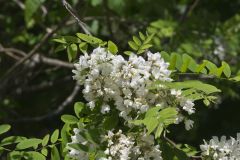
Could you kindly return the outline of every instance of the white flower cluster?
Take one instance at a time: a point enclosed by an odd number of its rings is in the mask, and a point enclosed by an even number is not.
[[[129,60],[125,60],[121,55],[113,55],[104,48],[99,48],[93,49],[93,51],[90,55],[86,54],[80,57],[79,62],[75,66],[76,70],[73,70],[74,78],[78,81],[80,85],[84,85],[83,93],[85,98],[89,103],[88,104],[91,109],[94,108],[97,100],[101,99],[103,103],[101,107],[101,112],[104,114],[110,112],[111,108],[108,102],[113,102],[116,107],[120,112],[120,116],[127,120],[135,119],[140,114],[146,112],[151,106],[162,105],[167,107],[173,104],[177,104],[181,107],[179,111],[185,111],[189,114],[195,113],[195,111],[193,102],[181,96],[181,90],[171,90],[171,91],[162,85],[156,92],[153,92],[148,89],[151,82],[158,80],[164,82],[171,82],[172,80],[170,77],[171,72],[168,68],[169,64],[162,59],[160,53],[155,53],[147,52],[147,60],[140,56],[133,54],[130,55]],[[178,122],[185,120],[183,116],[179,115]],[[191,128],[192,124],[188,123],[187,129]]]
[[[108,142],[108,146],[106,150],[105,151],[106,156],[107,154],[107,158],[100,158],[100,160],[117,160],[115,159],[122,160],[162,160],[161,153],[159,149],[159,145],[154,145],[154,139],[151,135],[149,136],[143,135],[140,140],[140,142],[135,142],[133,137],[127,136],[123,134],[121,130],[114,134],[112,131],[109,131],[107,136],[106,137],[106,138]]]
[[[126,121],[136,119],[141,113],[145,113],[150,107],[159,105],[163,107],[176,107],[178,112],[176,123],[185,122],[185,127],[187,130],[191,129],[193,125],[193,121],[188,119],[183,115],[188,114],[193,114],[195,111],[194,104],[191,100],[184,97],[181,90],[171,89],[167,88],[165,85],[161,84],[153,90],[149,89],[151,84],[156,81],[163,82],[170,82],[173,80],[170,78],[171,72],[168,68],[169,64],[165,62],[159,53],[154,53],[148,52],[145,59],[132,53],[127,61],[120,55],[113,55],[104,48],[100,48],[93,49],[93,51],[90,55],[85,54],[79,58],[79,62],[75,64],[74,79],[77,80],[80,85],[84,85],[83,93],[84,97],[88,102],[88,106],[93,110],[96,106],[97,102],[101,101],[101,113],[105,114],[116,108],[119,112],[119,116],[125,119]],[[162,160],[160,146],[154,144],[154,137],[151,135],[146,135],[145,132],[133,136],[123,134],[120,129],[116,134],[111,131],[108,131],[108,135],[104,137],[107,142],[107,147],[105,151],[106,158],[104,157],[100,160]],[[80,129],[74,129],[74,134],[72,137],[72,142],[68,144],[69,156],[76,159],[87,159],[86,153],[72,148],[70,144],[79,143],[86,145],[87,143],[79,133]]]
[[[218,137],[214,137],[207,143],[204,139],[204,144],[202,145],[200,145],[200,147],[202,151],[202,155],[207,158],[210,158],[214,160],[239,160],[240,158],[240,134],[238,133],[236,139],[231,137],[230,139],[226,139],[226,136],[222,136],[219,140]]]

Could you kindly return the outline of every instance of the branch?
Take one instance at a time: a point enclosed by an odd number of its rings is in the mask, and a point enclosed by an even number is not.
[[[109,11],[108,2],[108,0],[103,0],[103,4],[105,12],[105,17],[108,29],[110,33],[111,39],[115,40],[115,39],[112,27],[111,22]]]
[[[37,54],[35,55],[29,60],[33,61],[37,63],[41,63],[39,62],[54,66],[61,67],[70,68],[70,69],[74,68],[74,65],[71,63],[70,63],[56,59],[51,58],[44,56],[41,54]],[[0,52],[4,52],[7,55],[15,59],[16,60],[20,60],[21,58],[22,57],[18,57],[20,56],[13,53],[18,53],[19,55],[23,57],[27,55],[26,53],[18,49],[12,48],[4,48],[0,43]]]
[[[168,142],[168,143],[174,147],[174,148],[179,149],[179,148],[175,142],[174,142],[170,139],[165,136],[162,137]],[[203,158],[200,156],[187,156],[193,160],[200,160]]]
[[[40,62],[50,65],[55,66],[68,68],[73,69],[74,67],[75,66],[71,63],[65,62],[60,60],[49,58],[39,54],[38,54],[34,56],[34,58],[36,62]]]
[[[26,118],[12,121],[15,122],[26,122],[33,121],[37,122],[42,121],[46,119],[48,119],[58,115],[62,113],[62,112],[65,108],[67,106],[71,103],[72,103],[77,94],[80,89],[80,86],[77,84],[75,84],[75,86],[71,94],[57,107],[57,109],[45,115],[40,116],[31,118]]]
[[[90,35],[92,34],[88,31],[87,26],[85,23],[81,21],[77,13],[72,7],[66,0],[62,0],[62,3],[63,5],[66,9],[75,19],[77,21],[79,25],[83,30],[86,34]]]
[[[201,0],[195,0],[187,6],[183,14],[180,19],[180,23],[182,23],[187,17],[191,12],[192,14],[192,12],[199,2]]]
[[[46,33],[39,43],[36,44],[33,48],[27,55],[17,62],[2,76],[1,81],[5,79],[8,76],[12,74],[15,69],[16,69],[27,60],[33,56],[41,46],[43,46],[46,42],[54,33],[61,25],[56,26],[58,27],[54,27],[54,29]]]
[[[21,92],[30,92],[42,90],[50,87],[54,87],[56,85],[62,85],[63,83],[66,84],[68,80],[69,81],[73,79],[72,78],[71,76],[67,76],[67,77],[62,78],[55,81],[46,81],[39,83],[41,84],[35,85],[28,85],[27,88],[23,88],[22,90],[24,90]]]

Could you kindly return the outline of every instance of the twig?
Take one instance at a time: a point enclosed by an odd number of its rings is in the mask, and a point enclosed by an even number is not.
[[[192,12],[199,2],[201,0],[195,0],[187,6],[185,10],[180,19],[180,23],[182,23],[187,17],[191,12],[192,14]]]
[[[18,0],[14,0],[14,1],[23,11],[25,8],[25,7],[24,3]]]
[[[18,60],[22,57],[17,56],[13,53],[8,50],[7,50],[4,48],[3,47],[0,43],[0,52],[3,52],[7,55],[16,60]]]
[[[108,0],[103,0],[103,4],[105,12],[105,17],[108,29],[110,33],[111,39],[115,40],[113,39],[115,39],[114,36],[113,30],[111,24],[110,14],[109,13]]]
[[[47,88],[52,87],[58,84],[66,83],[68,81],[72,80],[72,77],[70,76],[68,76],[63,78],[56,80],[58,81],[47,81],[41,82],[41,83],[37,85],[27,86],[27,88],[23,88],[23,92],[30,92],[42,90]]]
[[[33,56],[37,51],[37,50],[45,44],[50,37],[54,34],[56,30],[60,28],[65,21],[62,22],[58,24],[59,25],[55,27],[50,31],[45,34],[39,43],[36,44],[33,48],[27,55],[17,62],[4,74],[0,80],[1,83],[6,77],[7,77],[16,69],[27,60]]]
[[[75,66],[71,63],[65,62],[60,60],[47,57],[46,57],[41,54],[36,54],[36,55],[29,59],[35,62],[40,63],[40,62],[43,63],[50,65],[59,67],[63,67],[72,69]],[[25,56],[28,55],[24,52],[18,49],[12,48],[4,48],[0,43],[0,52],[4,52],[5,53],[9,56],[15,59],[16,60],[18,60],[22,58],[18,56],[13,53],[17,53],[21,55],[21,56]]]
[[[81,21],[77,13],[72,7],[66,0],[62,0],[62,3],[63,5],[67,10],[75,19],[78,23],[81,28],[82,28],[85,33],[90,35],[92,34],[88,31],[87,26],[84,22]]]
[[[12,121],[15,122],[26,122],[33,121],[37,122],[45,120],[58,115],[64,110],[66,106],[73,102],[74,99],[78,93],[79,89],[80,91],[80,86],[77,84],[76,84],[71,94],[58,106],[56,110],[50,112],[50,113],[40,116],[31,118],[26,118]]]
[[[68,68],[73,69],[74,67],[75,66],[71,63],[66,62],[59,60],[51,58],[49,58],[39,54],[37,54],[34,59],[38,62],[40,62],[50,65],[55,66]]]
[[[174,142],[170,139],[165,136],[163,136],[164,139],[175,148],[178,149],[179,149],[179,148],[175,142]],[[200,160],[203,158],[200,156],[190,156],[188,157],[194,160]]]

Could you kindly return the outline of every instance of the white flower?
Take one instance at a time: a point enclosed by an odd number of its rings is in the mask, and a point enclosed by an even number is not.
[[[211,158],[214,160],[236,160],[240,159],[240,136],[238,133],[236,139],[231,137],[230,139],[226,139],[226,136],[222,136],[219,140],[218,137],[214,137],[208,142],[207,143],[204,139],[204,144],[200,145],[200,149],[202,150],[202,154],[204,157]]]
[[[180,97],[182,93],[181,90],[171,89],[171,95],[173,95],[177,97]]]
[[[136,139],[132,137],[124,135],[120,129],[118,132],[114,134],[111,130],[110,132],[109,130],[108,135],[105,136],[107,140],[108,144],[107,146],[108,146],[104,152],[108,158],[109,159],[130,160],[134,159],[137,160],[162,160],[161,154],[160,147],[159,145],[154,145],[154,137],[151,135],[145,135],[147,134],[140,135],[141,137],[139,142],[138,140],[138,143],[134,141]]]
[[[184,121],[185,125],[185,129],[188,130],[189,130],[193,127],[194,121],[190,120],[186,120]]]
[[[90,101],[87,105],[89,106],[91,110],[95,108],[95,102],[94,101]]]
[[[172,105],[178,105],[179,109],[186,111],[190,114],[195,113],[194,103],[190,100],[186,99],[181,93],[181,90],[169,89],[162,84],[161,83],[154,93],[149,89],[149,85],[156,81],[169,82],[173,81],[170,77],[171,73],[168,69],[169,63],[165,62],[160,53],[154,53],[148,52],[146,60],[142,57],[132,53],[127,61],[120,55],[114,55],[110,53],[104,48],[99,48],[93,49],[93,52],[89,55],[85,54],[79,58],[79,62],[75,66],[75,70],[72,72],[76,75],[72,76],[77,80],[79,84],[84,85],[83,94],[84,98],[89,102],[88,105],[91,109],[95,109],[95,102],[102,99],[103,106],[101,106],[101,113],[104,114],[110,112],[110,108],[109,104],[113,102],[116,107],[119,111],[119,115],[126,120],[135,119],[141,114],[146,112],[149,108],[158,104],[162,104],[165,108]],[[168,100],[170,96],[171,100]],[[136,114],[129,114],[134,113]]]
[[[182,106],[183,110],[187,111],[189,115],[190,114],[195,113],[195,108],[192,107],[194,107],[194,103],[190,100],[184,100],[179,104]]]
[[[102,104],[101,113],[105,114],[109,112],[110,110],[110,106],[106,104],[104,104],[103,106]]]

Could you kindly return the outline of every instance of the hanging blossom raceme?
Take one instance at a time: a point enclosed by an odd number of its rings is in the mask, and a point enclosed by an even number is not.
[[[84,85],[83,94],[85,98],[88,102],[88,106],[94,110],[96,102],[100,99],[102,100],[101,113],[104,114],[110,112],[113,106],[109,106],[109,102],[114,102],[116,109],[120,111],[118,115],[122,117],[126,120],[136,119],[141,113],[145,113],[150,107],[160,105],[166,107],[175,105],[178,106],[179,114],[176,123],[178,123],[184,120],[185,122],[185,127],[188,131],[193,125],[193,121],[189,120],[184,116],[185,112],[190,115],[195,112],[194,104],[191,99],[187,99],[181,94],[181,90],[171,90],[163,85],[160,85],[154,92],[149,89],[149,85],[156,81],[165,82],[170,82],[173,80],[170,78],[171,72],[168,68],[169,64],[165,62],[159,53],[154,53],[148,52],[146,60],[142,57],[134,54],[130,55],[128,60],[126,60],[120,55],[113,55],[104,48],[100,48],[93,49],[93,52],[89,55],[85,53],[84,55],[79,57],[79,62],[75,64],[75,70],[73,70],[74,75],[73,77],[80,85]]]
[[[222,136],[219,140],[218,137],[214,137],[208,142],[207,143],[204,139],[204,144],[200,145],[200,147],[202,151],[202,156],[207,159],[220,160],[239,160],[240,158],[240,133],[238,133],[236,139],[232,137],[230,139],[226,139],[226,136]]]
[[[138,141],[134,140],[137,138],[133,137],[124,135],[120,129],[115,135],[112,131],[109,131],[107,136],[106,134],[105,139],[107,139],[108,145],[107,143],[107,148],[104,153],[105,153],[107,157],[105,158],[100,158],[100,160],[113,160],[117,159],[122,160],[162,160],[161,153],[159,145],[154,145],[154,137],[151,135],[145,135],[147,134],[140,135],[140,137]]]
[[[108,131],[108,134],[104,136],[103,141],[107,141],[107,145],[105,150],[104,152],[106,156],[107,157],[102,157],[97,160],[162,160],[160,148],[160,146],[154,144],[154,137],[151,135],[146,135],[146,133],[141,133],[138,139],[138,137],[128,136],[124,134],[123,134],[121,130],[120,130],[116,133],[111,132],[113,131]],[[80,150],[78,150],[73,147],[71,147],[71,144],[73,144],[92,145],[84,139],[81,135],[80,132],[84,132],[77,128],[73,128],[74,133],[71,137],[71,142],[67,144],[67,148],[69,152],[68,157],[73,159],[76,160],[82,160],[89,159],[89,157],[88,153]]]

